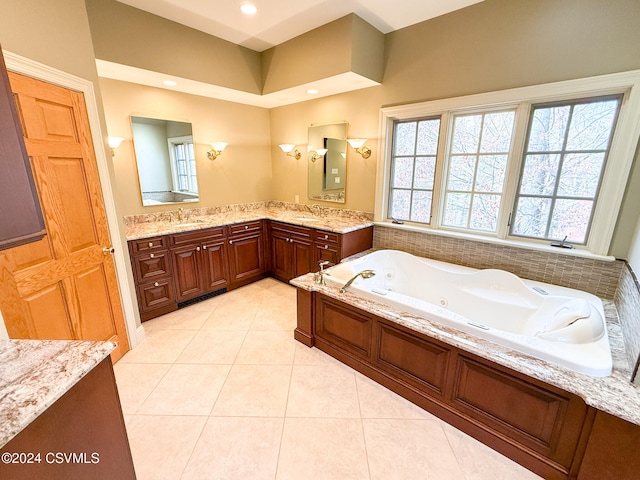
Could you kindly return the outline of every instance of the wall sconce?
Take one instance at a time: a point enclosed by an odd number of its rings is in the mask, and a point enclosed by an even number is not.
[[[108,144],[111,149],[112,155],[112,157],[115,156],[115,149],[118,148],[124,139],[125,138],[119,137],[115,137],[109,136],[108,139]]]
[[[371,150],[368,146],[364,145],[367,139],[353,138],[355,139],[347,139],[347,141],[354,149],[358,153],[365,159],[369,158],[371,154]]]
[[[295,146],[295,144],[280,144],[279,146],[284,153],[289,156],[293,157],[297,160],[300,160],[301,156],[301,152],[297,149],[294,150]]]
[[[323,158],[326,153],[327,153],[328,149],[322,148],[324,149],[318,149],[314,151],[313,150],[309,152],[309,157],[312,162],[316,162],[318,159]]]
[[[210,144],[212,148],[207,151],[207,155],[210,160],[214,160],[219,156],[220,156],[228,144],[229,143],[223,142],[211,142]]]

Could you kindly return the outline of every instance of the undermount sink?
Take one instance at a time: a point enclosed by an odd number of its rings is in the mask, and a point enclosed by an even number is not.
[[[297,217],[293,220],[307,222],[317,222],[321,220],[319,218],[307,217]]]

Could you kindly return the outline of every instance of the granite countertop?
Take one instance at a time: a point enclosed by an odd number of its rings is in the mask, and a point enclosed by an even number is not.
[[[91,370],[109,355],[116,345],[111,342],[73,341],[59,340],[0,340],[0,446],[4,446],[72,387]]]
[[[640,389],[630,382],[630,369],[624,353],[621,331],[613,302],[603,300],[606,316],[613,361],[613,373],[607,377],[592,377],[531,356],[446,326],[358,296],[349,292],[341,294],[336,287],[318,285],[313,279],[313,274],[308,274],[292,280],[290,284],[308,291],[315,291],[374,314],[385,319],[420,333],[494,362],[579,396],[588,405],[640,426]]]
[[[138,215],[125,218],[127,240],[146,238],[154,236],[198,230],[212,227],[265,219],[278,221],[342,234],[368,227],[373,225],[372,215],[362,212],[322,207],[308,209],[303,205],[269,202],[262,205],[237,205],[218,208],[185,210],[180,222],[176,212],[166,212],[158,214]]]

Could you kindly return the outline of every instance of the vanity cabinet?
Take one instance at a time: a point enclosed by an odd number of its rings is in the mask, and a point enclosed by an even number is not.
[[[170,249],[171,259],[175,268],[174,284],[175,284],[176,301],[181,302],[229,286],[229,271],[226,250],[226,238],[223,226],[207,229],[170,235]]]
[[[298,276],[303,275],[309,272],[313,269],[313,230],[306,227],[291,225],[279,222],[271,222],[270,230],[271,248],[271,271],[274,277],[286,282]]]
[[[317,271],[319,262],[324,261],[328,261],[332,265],[339,263],[345,258],[368,249],[372,248],[373,240],[373,227],[368,227],[341,234],[323,230],[314,230],[314,252],[313,269]]]
[[[240,286],[254,281],[264,276],[267,270],[266,266],[265,249],[265,231],[262,220],[229,225],[228,228],[229,260],[231,281],[234,286]]]
[[[151,238],[129,241],[129,251],[136,287],[136,292],[141,318],[144,321],[177,309],[173,280],[173,273],[172,264],[168,248],[169,241],[167,236],[160,236]]]
[[[41,207],[24,141],[22,129],[17,112],[13,93],[12,93],[1,49],[0,50],[0,168],[3,172],[0,176],[0,203],[2,207],[0,211],[0,250],[3,250],[42,239],[46,232]]]

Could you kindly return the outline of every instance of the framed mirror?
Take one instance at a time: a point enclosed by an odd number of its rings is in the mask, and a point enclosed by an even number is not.
[[[347,123],[341,123],[318,125],[311,125],[308,129],[308,199],[340,203],[345,203],[347,131]]]
[[[172,203],[195,202],[199,201],[195,154],[191,123],[135,116],[131,116],[132,132],[143,206]]]

